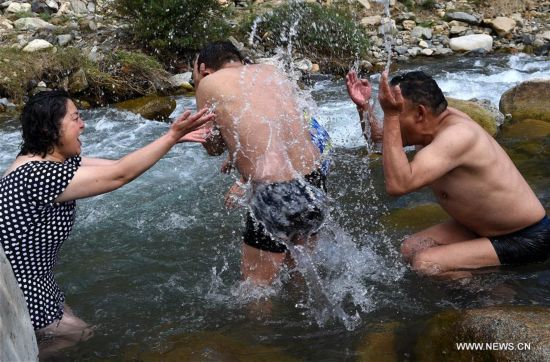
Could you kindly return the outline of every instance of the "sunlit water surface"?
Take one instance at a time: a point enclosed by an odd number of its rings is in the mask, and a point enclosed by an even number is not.
[[[400,239],[425,226],[423,222],[396,224],[389,215],[399,209],[433,203],[434,199],[427,189],[398,199],[385,196],[379,156],[367,156],[355,108],[347,98],[343,81],[326,77],[317,79],[309,90],[317,103],[317,117],[328,129],[336,146],[335,162],[327,185],[333,201],[331,217],[308,261],[308,267],[319,276],[321,286],[310,281],[303,268],[284,270],[274,288],[256,288],[241,281],[240,266],[243,211],[226,211],[222,196],[237,176],[222,175],[219,171],[223,158],[208,157],[199,145],[180,144],[142,177],[114,192],[78,202],[77,221],[72,234],[63,247],[55,273],[69,304],[81,318],[97,326],[95,338],[59,354],[60,360],[133,359],[159,359],[160,353],[201,343],[205,346],[198,359],[219,360],[235,358],[235,354],[254,360],[254,356],[277,359],[338,360],[354,359],[365,335],[386,323],[397,322],[401,330],[398,351],[402,357],[411,356],[419,324],[439,311],[493,305],[550,305],[550,273],[546,265],[506,268],[474,276],[471,280],[448,283],[420,278],[410,271],[398,256]],[[433,74],[447,96],[464,99],[475,97],[487,99],[497,105],[502,93],[519,82],[530,79],[550,77],[549,59],[514,56],[510,57],[464,58],[406,66],[399,69],[421,69]],[[84,155],[109,158],[117,158],[153,140],[168,129],[165,123],[151,121],[109,107],[83,112],[87,128],[82,138]],[[523,157],[518,165],[547,208],[550,203],[549,182],[548,139],[539,140],[540,154]],[[17,153],[20,137],[16,121],[10,121],[0,127],[0,168],[5,169]],[[193,98],[179,97],[174,117],[185,108],[194,108]],[[508,149],[516,148],[516,140],[498,140]],[[371,79],[377,89],[378,76]]]

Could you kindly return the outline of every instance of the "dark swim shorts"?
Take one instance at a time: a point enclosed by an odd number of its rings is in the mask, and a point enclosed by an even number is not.
[[[302,179],[296,179],[291,181],[265,184],[261,183],[255,185],[251,201],[251,211],[247,215],[245,231],[243,237],[246,244],[259,249],[271,252],[280,253],[284,252],[288,249],[281,240],[290,240],[295,236],[308,236],[317,232],[326,218],[327,202],[325,182],[326,178],[320,171],[316,170]]]
[[[501,264],[515,264],[537,262],[543,262],[550,257],[550,221],[546,215],[542,220],[530,226],[515,232],[505,235],[493,237],[488,237],[496,252]]]

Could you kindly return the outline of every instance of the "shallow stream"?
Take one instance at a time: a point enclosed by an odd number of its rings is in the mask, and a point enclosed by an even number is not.
[[[241,235],[244,223],[241,211],[227,211],[223,205],[223,195],[235,178],[218,172],[224,157],[209,158],[199,145],[180,144],[143,176],[117,191],[78,202],[77,219],[73,233],[62,248],[55,274],[67,297],[67,302],[82,319],[97,326],[95,338],[61,353],[59,360],[201,360],[353,360],[362,356],[370,333],[390,328],[396,331],[395,353],[401,360],[414,358],[415,343],[424,322],[439,311],[494,305],[550,305],[550,271],[547,264],[502,269],[476,275],[472,279],[459,282],[442,282],[418,277],[399,259],[398,251],[403,236],[446,219],[427,189],[397,199],[385,195],[380,157],[367,155],[355,108],[348,99],[343,81],[320,77],[311,84],[311,93],[317,104],[319,121],[326,126],[336,146],[335,161],[328,182],[329,193],[333,199],[333,211],[316,247],[310,254],[312,263],[329,298],[319,298],[319,291],[309,290],[300,270],[288,270],[282,273],[281,282],[272,288],[259,289],[242,282],[240,277]],[[493,56],[482,58],[466,57],[401,66],[399,70],[422,69],[433,75],[447,96],[464,99],[476,97],[487,99],[497,106],[503,92],[524,80],[550,77],[549,59],[517,56]],[[166,131],[167,125],[111,108],[82,111],[87,127],[83,138],[83,155],[108,158],[117,158],[151,141]],[[539,135],[506,137],[504,132],[497,138],[510,154],[548,210],[550,206],[550,139]],[[16,155],[20,139],[16,120],[0,125],[0,168],[5,169]],[[185,108],[194,108],[194,98],[179,97],[174,117]],[[345,324],[334,308],[342,308],[348,319]],[[376,87],[377,76],[371,78]]]

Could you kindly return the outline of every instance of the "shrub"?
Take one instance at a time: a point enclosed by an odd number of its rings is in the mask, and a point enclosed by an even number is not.
[[[162,93],[169,85],[168,74],[163,68],[161,64],[154,58],[139,52],[131,52],[120,50],[106,55],[102,60],[97,63],[92,62],[87,59],[83,65],[90,84],[90,88],[87,99],[93,103],[100,104],[117,102],[139,96],[155,93]]]
[[[154,58],[141,53],[122,51],[116,51],[108,54],[100,61],[96,63],[87,58],[78,48],[63,48],[54,53],[47,51],[29,53],[10,47],[0,47],[0,98],[7,97],[17,103],[23,102],[27,94],[39,81],[44,80],[51,87],[61,87],[69,75],[80,68],[84,70],[90,87],[81,96],[94,104],[102,104],[120,101],[136,96],[159,92],[168,86],[168,75]]]
[[[314,3],[293,2],[276,8],[271,12],[264,14],[257,26],[257,34],[268,47],[287,47],[292,46],[293,50],[329,68],[338,69],[338,68],[347,69],[351,63],[365,55],[368,48],[368,37],[365,31],[354,19],[349,10],[335,6],[324,6]],[[252,24],[249,20],[246,26],[251,29]]]
[[[130,28],[133,37],[147,48],[165,56],[170,53],[177,55],[196,51],[208,42],[225,39],[229,30],[229,26],[224,19],[224,11],[216,0],[116,0],[115,5],[118,13],[129,20]]]
[[[0,97],[6,97],[11,99],[16,103],[20,103],[30,88],[40,80],[56,81],[69,75],[72,69],[76,69],[82,61],[83,56],[75,49],[62,49],[55,53],[47,51],[28,53],[12,47],[0,47]]]
[[[425,10],[430,10],[435,8],[435,4],[436,4],[435,0],[426,0],[421,3],[421,8]]]

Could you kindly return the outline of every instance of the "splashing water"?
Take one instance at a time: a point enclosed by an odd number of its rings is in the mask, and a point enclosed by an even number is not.
[[[338,303],[334,301],[332,295],[326,291],[318,272],[307,250],[302,246],[289,243],[285,243],[297,265],[298,270],[302,273],[306,281],[311,301],[316,305],[318,310],[320,305],[325,307],[317,315],[317,321],[320,326],[324,325],[330,318],[335,317],[339,319],[345,326],[347,330],[353,330],[361,323],[361,318],[357,312],[353,315],[348,315]]]
[[[384,13],[385,17],[382,21],[381,27],[380,28],[383,34],[385,47],[387,54],[387,62],[385,67],[385,71],[389,73],[391,63],[392,49],[393,38],[392,35],[392,21],[390,11],[390,0],[375,0],[376,2],[384,5]]]
[[[263,17],[261,16],[259,16],[254,19],[251,30],[250,35],[248,40],[248,44],[251,46],[255,45],[254,44],[254,40],[256,36],[257,30],[258,25],[263,21]]]

